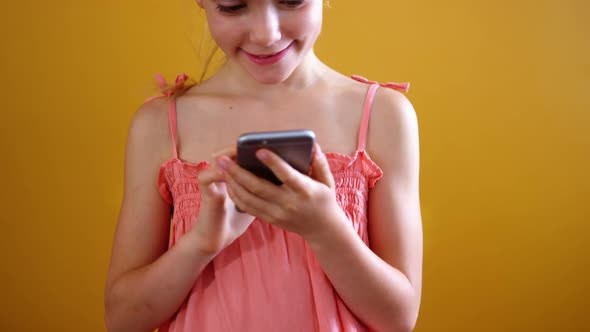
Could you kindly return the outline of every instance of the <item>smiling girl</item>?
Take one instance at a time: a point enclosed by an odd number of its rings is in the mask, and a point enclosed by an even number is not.
[[[154,98],[140,107],[130,126],[126,151],[124,196],[115,236],[105,295],[106,321],[109,331],[150,331],[159,327],[161,331],[235,331],[254,332],[277,331],[412,331],[420,308],[422,268],[422,232],[419,193],[419,149],[417,119],[411,103],[398,90],[407,91],[407,84],[373,82],[358,76],[347,77],[326,66],[312,50],[321,30],[324,3],[320,0],[279,1],[265,0],[196,0],[206,14],[211,35],[227,59],[222,68],[209,79],[197,85],[188,85],[186,75],[179,75],[173,87],[163,89],[163,98]],[[253,175],[235,164],[235,141],[241,133],[302,128],[314,130],[317,140],[310,175],[300,174],[271,151],[260,149],[257,156],[284,184],[276,185]]]

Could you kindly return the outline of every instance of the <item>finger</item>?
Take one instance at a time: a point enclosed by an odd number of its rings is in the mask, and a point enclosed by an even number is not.
[[[228,190],[228,194],[230,198],[235,204],[237,211],[259,217],[264,220],[272,220],[271,213],[268,211],[276,210],[276,206],[270,202],[267,202],[253,195],[235,181],[230,174],[226,174],[226,181]]]
[[[213,153],[211,156],[212,159],[215,160],[222,156],[226,156],[231,159],[235,159],[236,154],[237,156],[237,151],[235,146],[227,146]]]
[[[335,184],[333,175],[330,169],[329,163],[325,155],[321,150],[320,146],[316,142],[314,149],[314,156],[312,161],[312,165],[311,176],[314,180],[318,181],[326,185],[330,188],[334,188]]]
[[[198,174],[198,182],[201,189],[202,194],[207,197],[214,197],[221,198],[224,196],[223,191],[220,185],[225,181],[224,174],[217,167],[211,167],[203,171]]]
[[[296,191],[301,191],[305,189],[306,185],[305,176],[296,170],[280,157],[268,149],[261,149],[256,152],[257,158],[270,169],[281,182]]]
[[[236,196],[234,192],[234,190],[228,183],[227,192],[231,202],[233,203],[236,211],[240,213],[250,213],[247,211],[243,210],[243,208],[241,208],[243,205],[239,198],[239,197]]]
[[[265,200],[276,200],[279,191],[277,187],[265,180],[240,167],[239,165],[226,157],[220,157],[217,161],[220,168],[230,175],[234,182],[235,182],[250,193]]]
[[[223,182],[224,180],[224,176],[222,170],[216,167],[210,167],[198,173],[198,180],[200,184],[204,185],[208,185],[215,182]]]

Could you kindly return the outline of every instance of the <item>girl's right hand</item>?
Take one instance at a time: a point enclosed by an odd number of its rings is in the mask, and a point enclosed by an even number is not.
[[[245,213],[238,212],[234,204],[228,194],[223,174],[220,168],[214,164],[210,164],[209,168],[201,172],[198,177],[201,195],[201,201],[199,213],[195,224],[191,231],[197,238],[198,247],[204,254],[211,255],[217,254],[245,232],[255,218],[255,217]],[[233,159],[235,156],[235,149],[228,149],[214,155],[215,159],[220,156],[223,155]]]

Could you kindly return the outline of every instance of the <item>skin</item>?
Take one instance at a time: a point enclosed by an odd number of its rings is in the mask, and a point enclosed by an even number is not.
[[[167,115],[167,101],[161,98],[145,104],[137,111],[130,127],[126,151],[124,196],[117,226],[105,294],[105,318],[109,331],[149,331],[159,326],[178,310],[203,269],[216,255],[245,231],[255,217],[302,236],[307,242],[338,294],[353,313],[370,328],[377,331],[411,331],[416,323],[421,299],[422,259],[422,232],[419,193],[419,149],[417,120],[412,105],[401,93],[379,88],[373,107],[366,151],[383,171],[384,175],[369,193],[369,249],[351,227],[342,227],[349,222],[336,202],[334,182],[323,150],[349,155],[355,151],[362,106],[368,86],[343,76],[322,63],[313,52],[313,46],[321,29],[322,3],[318,0],[308,0],[293,9],[281,1],[259,0],[203,0],[197,2],[206,12],[212,35],[227,57],[227,64],[209,80],[189,90],[177,100],[179,154],[185,162],[208,161],[208,167],[198,177],[202,192],[201,210],[194,226],[168,251],[170,207],[159,195],[155,182],[160,165],[171,158],[171,141]],[[275,186],[243,170],[233,161],[235,140],[242,132],[287,129],[308,128],[316,131],[317,143],[310,177],[298,173],[270,151],[260,150],[259,157],[284,182],[284,186]],[[279,63],[269,66],[255,65],[246,54],[271,54],[289,47],[288,53]],[[234,6],[247,4],[244,10],[230,14],[218,11],[217,6]],[[235,212],[235,203],[245,213]]]

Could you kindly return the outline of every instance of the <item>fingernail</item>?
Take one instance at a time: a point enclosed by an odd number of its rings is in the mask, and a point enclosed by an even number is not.
[[[217,162],[220,168],[224,169],[222,170],[227,170],[227,169],[229,166],[229,161],[224,157],[222,157],[217,159]]]
[[[269,154],[268,152],[263,150],[259,150],[258,152],[257,150],[257,157],[262,160],[265,160],[269,158]]]

